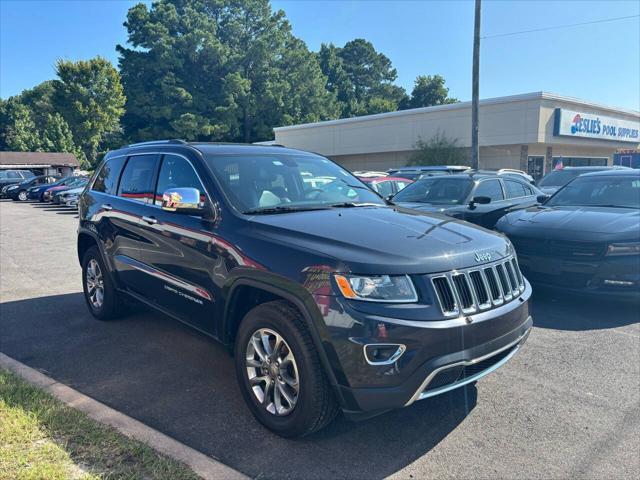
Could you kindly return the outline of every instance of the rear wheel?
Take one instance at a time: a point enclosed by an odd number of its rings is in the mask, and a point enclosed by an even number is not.
[[[96,246],[92,246],[86,252],[83,258],[82,267],[84,296],[88,307],[92,315],[99,320],[108,320],[116,318],[122,315],[122,301],[121,296],[115,288],[108,272],[106,269],[100,253]]]
[[[243,319],[236,338],[235,351],[235,366],[243,397],[255,418],[275,433],[284,437],[297,437],[307,435],[323,428],[334,418],[338,411],[338,405],[320,362],[319,357],[307,328],[298,311],[285,301],[273,301],[255,307]]]

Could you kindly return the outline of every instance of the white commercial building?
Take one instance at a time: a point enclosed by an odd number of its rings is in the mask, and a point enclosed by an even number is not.
[[[621,149],[637,149],[640,141],[640,112],[621,109],[544,92],[524,94],[481,100],[479,108],[480,169],[516,168],[527,171],[538,178],[551,169],[561,157],[564,165],[591,165],[612,164],[613,153]],[[407,164],[419,139],[427,140],[440,132],[448,137],[457,139],[460,146],[469,148],[471,144],[471,102],[452,104],[275,128],[275,144],[316,152],[329,157],[350,170],[382,170]]]

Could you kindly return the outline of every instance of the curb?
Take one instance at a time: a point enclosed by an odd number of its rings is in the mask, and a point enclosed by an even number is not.
[[[69,406],[85,413],[94,420],[112,427],[127,437],[143,442],[164,455],[185,464],[198,475],[207,480],[247,480],[249,477],[162,433],[63,384],[0,352],[0,367],[8,369],[22,378],[29,383],[46,391]]]

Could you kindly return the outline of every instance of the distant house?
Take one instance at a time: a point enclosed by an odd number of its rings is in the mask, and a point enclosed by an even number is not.
[[[38,175],[56,175],[67,176],[72,174],[74,170],[79,168],[79,161],[73,154],[67,153],[37,152],[16,152],[0,151],[0,169],[4,170],[9,169],[27,169],[32,171]]]

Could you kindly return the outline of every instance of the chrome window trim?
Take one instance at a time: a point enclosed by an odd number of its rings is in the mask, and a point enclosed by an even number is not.
[[[154,151],[152,152],[143,152],[131,153],[113,156],[105,159],[103,164],[98,172],[102,170],[106,162],[112,159],[125,157],[126,158],[133,156],[144,155],[160,155],[161,157],[158,167],[161,167],[162,161],[164,155],[176,155],[186,160],[194,171],[204,189],[204,193],[212,206],[214,203],[211,196],[207,190],[206,186],[198,172],[189,158],[182,154],[174,152],[168,152]],[[100,194],[134,203],[135,204],[149,206],[157,208],[162,208],[153,203],[141,202],[116,195],[95,191],[95,192]],[[90,191],[93,191],[93,185],[98,174],[97,172],[91,182]],[[126,162],[121,172],[120,171],[120,177],[126,165]],[[119,184],[120,178],[119,176],[118,183],[119,188]],[[153,188],[155,189],[158,183]],[[159,174],[159,168],[158,170],[158,176]]]
[[[488,354],[470,360],[466,360],[445,365],[436,369],[429,374],[421,384],[414,394],[404,406],[408,406],[416,401],[431,397],[463,386],[473,382],[493,372],[503,365],[515,355],[519,349],[521,343],[531,331],[532,327],[529,327],[526,331],[515,340],[504,346]],[[514,350],[501,360],[492,366],[476,374],[461,381],[446,385],[429,392],[424,392],[428,385],[437,374],[445,370],[459,366],[469,366],[480,362],[498,354],[515,346]],[[533,317],[529,316],[526,321],[530,321]]]

